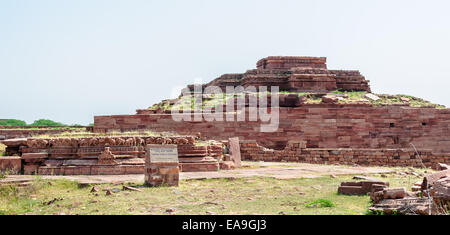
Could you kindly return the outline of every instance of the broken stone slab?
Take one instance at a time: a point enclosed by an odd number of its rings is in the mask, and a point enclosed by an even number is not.
[[[377,203],[384,199],[384,196],[383,191],[376,191],[378,192],[374,192],[370,194],[370,196],[371,200],[375,203]]]
[[[379,180],[378,179],[370,177],[364,176],[354,176],[353,179],[360,180],[375,181]]]
[[[427,174],[424,178],[422,183],[421,186],[422,191],[426,191],[430,189],[436,181],[443,178],[450,177],[450,169],[446,169],[448,170],[445,170],[430,174]]]
[[[384,189],[383,192],[384,199],[401,199],[406,197],[407,196],[407,192],[405,187],[402,187],[398,188],[392,188]]]
[[[336,103],[338,102],[338,98],[334,96],[328,95],[326,95],[322,97],[322,102],[325,103]]]
[[[376,101],[380,99],[379,97],[373,94],[369,93],[364,95],[366,96],[365,97],[371,100]]]
[[[358,100],[360,101],[358,102],[368,103],[369,101],[369,100],[362,98]]]
[[[340,194],[355,195],[364,195],[373,191],[379,191],[373,188],[381,188],[388,187],[389,183],[388,182],[378,181],[361,181],[353,182],[349,181],[351,182],[342,182],[340,186],[338,188],[338,193]]]
[[[88,187],[94,185],[106,184],[107,182],[99,180],[93,180],[85,179],[87,180],[82,180],[78,181],[78,186],[79,188]]]
[[[450,202],[450,177],[446,178],[444,178],[439,180],[434,183],[430,190],[430,194],[433,198],[437,198],[448,201]]]
[[[420,186],[415,185],[411,187],[411,189],[413,192],[417,192],[421,190],[421,186]]]
[[[124,184],[123,189],[124,190],[135,191],[142,192],[142,190],[134,187],[129,186],[125,186]]]
[[[100,190],[98,188],[94,186],[94,188],[93,186],[90,192],[92,193],[97,192]]]
[[[405,97],[400,97],[400,100],[404,102],[410,102],[410,99]]]
[[[440,163],[438,163],[438,169],[442,171],[442,170],[446,170],[450,169],[450,166],[446,164]]]
[[[220,169],[223,170],[231,170],[235,168],[234,163],[233,161],[223,161],[219,163],[220,165]]]
[[[402,199],[385,199],[378,202],[373,205],[374,206],[368,209],[375,212],[382,212],[387,215],[397,214],[402,215],[425,215],[432,214],[436,214],[436,208],[431,203],[431,207],[428,198],[404,198]]]
[[[338,194],[351,195],[363,195],[367,194],[366,190],[365,190],[360,186],[339,186],[338,189]]]

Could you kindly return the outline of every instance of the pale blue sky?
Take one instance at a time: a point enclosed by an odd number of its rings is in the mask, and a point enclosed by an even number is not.
[[[450,107],[448,59],[450,52],[450,3],[446,1],[246,1],[224,1],[76,0],[1,0],[0,5],[0,64],[1,98],[0,118],[16,118],[29,122],[43,117],[70,124],[76,123],[87,124],[93,122],[93,115],[124,114],[133,114],[137,108],[144,108],[170,96],[173,88],[192,83],[197,77],[207,82],[225,73],[235,73],[254,68],[257,60],[268,55],[299,55],[328,57],[328,67],[332,69],[357,69],[371,81],[372,92],[379,93],[408,94],[421,97]]]

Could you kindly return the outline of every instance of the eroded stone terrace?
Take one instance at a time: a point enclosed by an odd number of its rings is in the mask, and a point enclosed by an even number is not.
[[[238,137],[243,141],[251,140],[264,147],[280,151],[288,147],[290,142],[301,142],[306,146],[294,157],[283,154],[276,157],[277,161],[289,160],[302,161],[310,156],[314,158],[325,154],[309,154],[308,151],[327,149],[332,152],[341,148],[347,148],[346,161],[338,160],[342,156],[333,156],[329,159],[315,160],[305,160],[306,162],[343,163],[363,163],[379,165],[408,165],[417,166],[421,152],[426,165],[433,166],[439,161],[448,162],[450,150],[450,110],[442,106],[433,104],[419,98],[403,95],[375,95],[370,93],[369,82],[357,71],[328,70],[325,57],[267,57],[257,62],[257,68],[241,74],[226,74],[201,87],[214,85],[223,89],[227,86],[280,86],[279,129],[270,133],[260,131],[261,121],[248,121],[248,107],[244,110],[236,110],[233,114],[235,118],[239,112],[245,112],[246,121],[240,122],[213,121],[186,121],[178,122],[173,120],[170,111],[183,97],[173,100],[167,100],[148,109],[139,109],[135,115],[95,116],[94,132],[126,131],[135,130],[174,131],[185,134],[200,134],[204,139],[226,140],[231,137]],[[204,107],[216,107],[220,104],[211,99],[211,94],[203,94]],[[192,110],[182,115],[191,115],[204,112],[202,110]],[[194,86],[190,85],[184,91],[193,94]],[[225,98],[236,103],[237,96],[241,94]],[[246,93],[246,106],[248,106],[248,97],[256,94]],[[219,113],[225,119],[226,113]],[[193,98],[188,97],[187,102]]]

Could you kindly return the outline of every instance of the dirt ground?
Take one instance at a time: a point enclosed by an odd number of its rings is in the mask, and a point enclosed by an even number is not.
[[[394,171],[394,168],[374,167],[346,166],[340,165],[324,165],[300,163],[263,162],[243,162],[243,168],[232,170],[222,170],[215,172],[180,172],[180,180],[199,179],[237,178],[250,177],[269,177],[277,179],[312,178],[334,175],[350,175],[359,174],[364,175],[380,173],[389,173]],[[82,184],[99,184],[106,183],[129,182],[137,183],[144,181],[144,174],[137,174],[135,175],[97,175],[53,176],[38,176],[47,179],[65,179],[77,181]],[[0,183],[28,181],[36,177],[28,175],[9,175],[6,179],[0,180]]]

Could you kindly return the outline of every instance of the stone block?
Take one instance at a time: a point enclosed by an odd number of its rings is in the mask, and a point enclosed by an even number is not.
[[[239,168],[242,166],[241,159],[241,153],[239,139],[238,137],[233,137],[235,138],[229,138],[230,153],[231,159],[234,163],[234,167]]]
[[[7,172],[11,174],[18,174],[21,172],[22,166],[22,162],[20,157],[14,157],[4,156],[0,156],[0,171]]]
[[[405,198],[407,194],[406,188],[402,187],[398,188],[392,188],[384,189],[383,191],[383,195],[384,199],[398,199]]]

